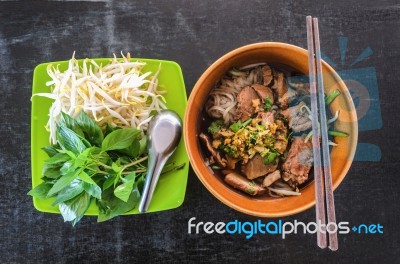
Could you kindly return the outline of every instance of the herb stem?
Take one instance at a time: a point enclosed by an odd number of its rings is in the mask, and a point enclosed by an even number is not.
[[[140,163],[148,159],[148,156],[144,156],[143,158],[139,159],[136,160],[132,162],[125,165],[124,166],[122,170],[125,170],[127,168]]]

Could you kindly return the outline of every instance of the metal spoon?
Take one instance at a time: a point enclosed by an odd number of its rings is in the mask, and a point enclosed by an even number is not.
[[[170,110],[162,110],[151,120],[149,126],[147,134],[149,142],[148,143],[148,169],[145,184],[141,198],[139,208],[139,212],[146,212],[149,206],[161,172],[166,162],[175,150],[180,140],[182,132],[182,125],[180,117],[174,112]]]

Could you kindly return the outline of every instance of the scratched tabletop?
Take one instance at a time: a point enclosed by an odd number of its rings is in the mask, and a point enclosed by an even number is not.
[[[0,184],[0,263],[174,263],[199,262],[264,263],[400,263],[400,173],[400,142],[399,137],[400,99],[400,6],[398,1],[303,1],[250,1],[246,0],[228,1],[203,0],[169,1],[126,0],[112,1],[101,0],[83,1],[0,1]],[[30,125],[32,80],[34,67],[39,63],[69,59],[75,50],[78,58],[93,57],[110,57],[114,53],[130,51],[133,57],[173,60],[181,65],[188,95],[197,80],[207,67],[222,55],[245,44],[267,41],[280,41],[306,48],[305,15],[312,15],[319,18],[321,43],[324,56],[344,79],[354,84],[353,98],[360,115],[359,147],[354,161],[345,179],[335,192],[337,221],[349,222],[349,227],[362,224],[382,226],[381,233],[351,232],[339,236],[339,251],[322,250],[317,247],[315,234],[292,234],[283,239],[278,235],[256,234],[247,240],[244,234],[214,234],[188,232],[188,220],[195,217],[194,223],[205,222],[258,221],[259,218],[245,215],[226,206],[209,193],[190,168],[185,200],[182,206],[174,210],[143,215],[119,217],[104,223],[97,223],[95,217],[86,217],[75,227],[63,222],[61,215],[40,213],[34,209],[31,197],[25,194],[31,189]],[[313,208],[294,216],[281,218],[284,222],[302,221],[306,223],[315,221],[315,212]],[[279,219],[260,219],[265,222]]]

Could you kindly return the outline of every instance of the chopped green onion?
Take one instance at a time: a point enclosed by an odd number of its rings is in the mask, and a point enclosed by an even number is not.
[[[348,134],[344,132],[336,131],[330,130],[332,131],[328,131],[328,134],[332,136],[343,137],[345,137],[350,136]]]
[[[246,127],[252,120],[250,117],[249,119],[247,119],[243,124],[240,120],[234,123],[229,127],[232,131],[236,133],[238,131],[242,128]]]
[[[247,126],[252,120],[250,117],[249,119],[245,121],[242,125],[243,128]]]
[[[220,170],[221,168],[219,166],[215,165],[214,164],[211,168],[214,170]]]
[[[337,96],[341,94],[341,92],[337,89],[336,89],[330,93],[325,97],[325,101],[326,105],[329,105]]]

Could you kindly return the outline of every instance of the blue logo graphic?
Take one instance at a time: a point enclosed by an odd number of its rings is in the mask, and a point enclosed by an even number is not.
[[[322,58],[335,69],[339,69],[337,72],[344,82],[349,90],[354,102],[357,114],[358,122],[359,132],[374,130],[378,130],[382,128],[382,121],[376,73],[375,67],[354,68],[355,65],[371,56],[373,53],[372,49],[368,47],[349,65],[351,69],[344,69],[346,62],[346,54],[348,41],[348,37],[339,37],[339,44],[341,61],[341,65],[339,66],[332,61],[329,57],[322,53]],[[354,160],[359,161],[380,161],[381,157],[381,151],[378,145],[366,142],[358,142]]]

